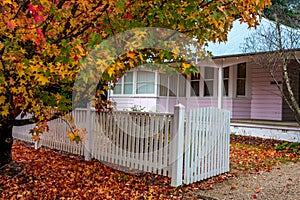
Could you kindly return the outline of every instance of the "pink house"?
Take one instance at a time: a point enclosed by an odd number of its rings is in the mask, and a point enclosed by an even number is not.
[[[283,101],[277,86],[268,71],[255,62],[256,58],[267,52],[245,52],[242,47],[245,42],[245,38],[256,32],[256,29],[248,29],[247,24],[241,24],[238,20],[234,22],[233,28],[229,34],[227,42],[218,44],[214,43],[209,43],[208,50],[212,52],[213,56],[211,60],[206,60],[198,61],[199,73],[193,74],[189,77],[173,72],[163,73],[156,71],[152,71],[142,67],[131,71],[125,74],[116,85],[113,91],[110,92],[109,97],[115,104],[116,108],[120,110],[129,110],[135,106],[142,108],[146,111],[161,112],[173,112],[174,105],[180,103],[186,106],[186,110],[197,107],[218,106],[230,110],[232,119],[266,120],[285,121],[293,120],[293,116]],[[300,99],[299,93],[300,89],[300,75],[299,64],[293,60],[290,60],[289,66],[293,71],[293,88],[296,94],[296,98]],[[270,26],[274,23],[263,18],[260,26]],[[282,81],[282,71],[276,71],[277,80]],[[300,55],[300,43],[294,50]]]

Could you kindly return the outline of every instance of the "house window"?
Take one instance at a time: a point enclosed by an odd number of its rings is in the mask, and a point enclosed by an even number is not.
[[[164,74],[160,74],[160,82],[159,89],[160,87],[159,92],[159,96],[168,96],[168,91],[169,93],[168,88],[168,76]]]
[[[125,74],[124,77],[124,94],[133,94],[133,72],[129,72]]]
[[[214,68],[208,67],[205,68],[204,77],[204,96],[213,96],[214,92]]]
[[[237,65],[237,76],[236,95],[239,96],[246,96],[246,63],[241,63]]]
[[[122,94],[122,84],[123,78],[119,79],[118,81],[115,85],[114,90],[114,94]]]
[[[169,76],[165,74],[160,74],[160,87],[159,96],[167,96],[174,97],[178,96],[183,97],[186,95],[186,76],[179,74],[177,74]]]
[[[223,77],[224,91],[223,96],[229,96],[229,67],[225,67],[227,68],[223,68]]]
[[[155,73],[146,71],[135,71],[133,72],[128,72],[115,84],[113,94],[122,94],[126,95],[135,94],[154,94],[155,92]]]
[[[192,73],[191,76],[191,96],[199,96],[200,94],[200,73]]]
[[[138,71],[137,74],[137,89],[136,93],[139,94],[154,94],[155,88],[155,74],[152,72]]]
[[[173,96],[175,97],[177,93],[177,74],[175,75],[169,76],[169,81],[168,85],[169,91],[169,96]]]

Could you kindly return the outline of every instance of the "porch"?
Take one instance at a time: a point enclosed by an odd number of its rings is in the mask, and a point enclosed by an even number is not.
[[[231,119],[230,130],[231,130],[231,134],[234,134],[246,136],[251,136],[263,138],[270,139],[282,140],[292,142],[300,142],[300,127],[296,122],[290,121],[281,121],[261,120],[239,119]]]

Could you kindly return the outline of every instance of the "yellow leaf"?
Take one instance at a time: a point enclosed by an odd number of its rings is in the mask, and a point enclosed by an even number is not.
[[[10,0],[2,0],[2,5],[8,4],[12,4],[12,1]]]
[[[114,69],[110,67],[107,71],[110,77],[111,77],[114,72]]]
[[[2,111],[1,112],[2,116],[7,116],[9,113],[7,106],[2,106]]]
[[[39,83],[40,81],[42,85],[46,85],[44,84],[49,83],[49,81],[47,77],[43,76],[39,76],[37,80]]]
[[[131,68],[135,67],[134,63],[131,59],[129,62],[130,69]]]
[[[103,88],[105,88],[103,89],[107,91],[109,88],[106,84]]]
[[[129,52],[127,53],[127,57],[135,59],[133,58],[136,58],[135,53]]]
[[[144,63],[144,60],[141,52],[139,52],[139,56],[142,62],[143,61]]]
[[[182,63],[182,66],[183,70],[184,70],[188,68],[190,68],[191,65],[187,63]]]
[[[74,140],[75,136],[75,135],[71,133],[69,134],[68,135],[69,138],[72,142]]]
[[[4,104],[6,99],[6,97],[4,96],[0,96],[0,104]]]

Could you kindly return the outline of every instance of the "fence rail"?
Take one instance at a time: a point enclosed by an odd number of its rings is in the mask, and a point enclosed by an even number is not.
[[[93,108],[79,109],[72,112],[77,126],[87,130],[87,139],[85,143],[76,144],[68,139],[66,132],[69,127],[60,119],[53,120],[49,122],[49,132],[43,134],[40,141],[40,145],[68,152],[79,155],[84,155],[87,160],[93,158],[118,165],[154,173],[171,177],[171,186],[180,186],[183,182],[187,184],[205,179],[227,171],[229,170],[229,112],[227,111],[215,108],[199,108],[185,113],[185,108],[181,104],[174,107],[174,114],[117,111],[112,113],[102,113],[98,114]],[[32,126],[14,127],[13,132],[13,136],[18,139],[33,142],[29,134],[29,130]]]

